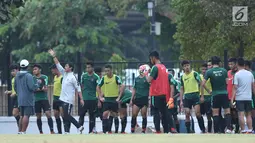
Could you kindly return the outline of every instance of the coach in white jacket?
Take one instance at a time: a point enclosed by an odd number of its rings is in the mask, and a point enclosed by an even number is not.
[[[78,82],[78,81],[74,75],[73,70],[74,68],[72,64],[66,64],[64,69],[60,64],[60,63],[57,58],[55,53],[51,48],[49,51],[50,54],[53,58],[57,68],[59,70],[63,77],[62,86],[60,97],[59,99],[62,101],[63,115],[64,125],[64,129],[66,134],[69,134],[70,130],[70,124],[73,123],[79,130],[81,134],[84,129],[84,127],[79,124],[70,114],[71,114],[72,109],[75,99],[75,92],[77,91],[80,98],[80,102],[82,106],[84,105],[83,96],[82,98],[81,88]]]

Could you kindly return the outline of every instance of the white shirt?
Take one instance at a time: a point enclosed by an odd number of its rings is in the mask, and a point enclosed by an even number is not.
[[[65,69],[59,64],[61,63],[57,64],[56,63],[57,68],[62,75],[63,76],[62,87],[60,97],[59,99],[64,102],[71,104],[74,104],[75,100],[75,91],[81,92],[81,88],[73,72],[65,72]]]
[[[253,74],[249,71],[243,69],[241,70],[240,70],[236,73],[235,74],[233,82],[237,87],[236,94],[236,100],[239,101],[247,101],[252,100],[252,87],[253,89],[252,84],[254,83],[254,79]]]

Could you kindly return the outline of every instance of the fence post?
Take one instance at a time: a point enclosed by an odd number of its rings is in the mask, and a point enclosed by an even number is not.
[[[228,49],[225,48],[224,51],[224,68],[227,69],[228,69]]]

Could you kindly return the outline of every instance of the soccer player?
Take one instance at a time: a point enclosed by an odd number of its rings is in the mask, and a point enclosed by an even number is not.
[[[96,95],[96,89],[97,85],[99,82],[100,78],[94,71],[94,65],[92,62],[88,62],[86,65],[86,72],[82,74],[81,79],[82,93],[84,101],[84,105],[81,109],[79,120],[80,125],[83,126],[84,122],[84,115],[85,117],[87,110],[89,114],[89,133],[93,133],[93,130],[95,126],[96,118],[96,111],[98,104],[100,104],[102,103],[97,101],[99,100],[98,97]]]
[[[211,59],[213,67],[213,68],[207,71],[206,72],[202,85],[208,93],[212,95],[212,109],[214,128],[214,133],[219,133],[220,124],[219,109],[222,108],[224,109],[225,117],[227,128],[226,133],[231,133],[231,119],[229,102],[227,88],[227,84],[226,86],[227,80],[227,71],[223,68],[219,67],[219,65],[221,61],[219,57],[215,56],[214,55]],[[209,78],[212,86],[212,91],[207,88],[206,85],[207,80],[209,80]]]
[[[29,117],[34,114],[34,91],[38,89],[38,85],[35,82],[32,75],[27,71],[29,64],[30,63],[26,60],[22,60],[20,63],[20,65],[21,71],[18,72],[14,82],[14,88],[15,90],[18,95],[18,106],[20,110],[20,127],[21,133],[19,134],[26,134],[26,132],[29,122]]]
[[[184,72],[184,73],[181,78],[181,82],[180,99],[180,105],[184,107],[186,118],[185,124],[187,129],[187,133],[190,133],[195,132],[190,130],[190,120],[191,112],[192,107],[194,107],[196,116],[198,121],[199,126],[202,133],[205,133],[205,129],[204,122],[203,118],[200,112],[200,102],[204,103],[204,94],[202,93],[200,98],[199,94],[200,88],[200,84],[202,84],[201,79],[198,73],[192,70],[191,71],[190,62],[186,60],[183,60],[181,64],[183,68]],[[184,94],[184,98],[183,100],[183,96]]]
[[[178,107],[180,104],[179,105],[180,101],[180,89],[181,85],[179,81],[177,79],[176,81],[174,77],[175,75],[175,71],[173,69],[169,69],[168,72],[170,74],[169,76],[171,80],[173,85],[174,85],[174,97],[173,95],[174,101],[174,108],[172,109],[171,110],[172,115],[175,123],[175,127],[178,133],[180,132],[180,127],[178,118],[177,114],[178,116]],[[171,76],[171,74],[172,75],[172,79]]]
[[[149,54],[150,61],[153,66],[151,70],[150,75],[146,75],[148,76],[146,77],[148,82],[151,83],[149,93],[151,97],[152,112],[156,133],[161,133],[160,128],[160,115],[162,116],[162,120],[164,131],[164,133],[168,133],[169,132],[168,121],[168,113],[166,105],[168,101],[166,96],[168,96],[170,95],[169,90],[170,87],[168,79],[168,73],[166,67],[160,62],[159,53],[156,51],[154,51]]]
[[[255,94],[253,93],[252,92],[253,105],[252,116],[253,120],[252,118],[253,122],[252,121],[253,128],[254,133],[255,131]],[[252,72],[252,73],[255,79],[255,71],[252,71],[251,66],[252,65],[251,61],[246,60],[245,63],[245,69],[251,72]]]
[[[62,82],[63,78],[61,74],[58,70],[55,64],[51,66],[51,71],[54,76],[53,94],[53,105],[54,115],[56,120],[58,132],[58,134],[62,134],[62,128],[61,117],[60,119],[61,114],[63,111],[62,112],[61,101],[59,99],[61,91]]]
[[[118,103],[120,100],[121,96],[123,93],[125,86],[123,85],[121,80],[120,77],[114,74],[113,74],[111,65],[106,65],[105,67],[105,71],[106,75],[102,77],[97,87],[97,92],[99,93],[100,99],[103,103],[103,133],[109,132],[109,123],[108,119],[110,112],[113,112],[117,117],[118,111]],[[104,92],[102,92],[102,86],[104,86]]]
[[[251,134],[253,129],[252,125],[252,121],[251,112],[253,107],[252,102],[252,90],[253,90],[255,94],[255,83],[253,74],[249,71],[245,70],[244,63],[244,59],[242,58],[238,58],[237,61],[238,72],[236,74],[235,72],[234,81],[233,95],[231,100],[232,106],[234,102],[234,98],[236,101],[236,107],[238,111],[239,121],[241,128],[241,133],[246,133]],[[246,118],[246,122],[248,127],[248,129],[246,132],[245,127],[245,122],[244,117]]]
[[[65,65],[65,68],[62,67],[56,56],[55,51],[54,52],[51,48],[48,52],[52,56],[57,68],[62,75],[63,77],[62,86],[59,100],[61,100],[62,101],[63,117],[65,134],[69,134],[70,132],[70,125],[71,123],[75,125],[78,130],[79,130],[80,134],[82,134],[84,127],[79,124],[75,119],[75,118],[71,116],[71,113],[72,109],[75,99],[76,92],[77,92],[79,97],[80,97],[80,102],[82,106],[84,105],[83,96],[82,98],[81,88],[79,83],[73,72],[74,68],[74,66],[73,65],[69,63]]]
[[[121,101],[120,103],[119,114],[121,121],[121,133],[124,134],[125,134],[126,124],[127,126],[127,104],[130,103],[131,97],[132,97],[132,93],[129,89],[125,89],[122,96],[120,100]]]
[[[45,75],[41,74],[42,67],[40,65],[36,64],[33,67],[33,72],[34,78],[36,81],[39,87],[36,91],[35,94],[35,111],[37,118],[37,124],[40,134],[43,134],[42,127],[42,119],[41,121],[42,114],[42,110],[43,110],[48,120],[48,124],[50,129],[51,134],[54,134],[53,125],[53,121],[51,117],[51,108],[48,99],[48,94],[47,96],[48,87],[47,89],[48,83],[48,77]]]
[[[208,132],[211,133],[212,131],[212,115],[211,100],[211,95],[206,91],[204,91],[204,102],[200,104],[200,110],[202,115],[205,115],[206,113],[208,124]],[[208,65],[207,64],[203,64],[201,67],[201,72],[200,76],[201,80],[203,80],[208,67]],[[208,90],[212,90],[211,84],[209,79],[206,83],[206,86],[210,89]],[[200,93],[201,95],[201,92]]]
[[[15,78],[17,74],[19,71],[19,66],[17,65],[11,65],[10,67],[12,77],[13,75],[12,82],[11,80],[12,86],[11,91],[5,91],[5,94],[10,95],[12,103],[13,108],[12,113],[12,114],[15,118],[17,123],[18,128],[18,132],[21,132],[19,128],[19,122],[20,118],[18,106],[18,101],[17,97],[18,98],[14,88],[14,84]]]
[[[137,118],[139,111],[141,111],[142,119],[142,133],[144,133],[146,132],[147,122],[147,111],[148,105],[149,99],[148,101],[149,95],[149,89],[150,85],[147,81],[145,75],[144,76],[140,70],[139,76],[135,78],[135,80],[132,91],[132,96],[130,102],[130,106],[132,106],[132,111],[131,128],[131,133],[133,133],[135,132],[135,128],[137,124]]]
[[[233,81],[235,73],[238,71],[237,66],[237,59],[235,58],[230,58],[228,62],[228,63],[230,70],[228,72],[228,81],[227,85],[228,95],[229,100],[231,101],[233,93],[232,94],[233,88]],[[235,133],[239,133],[239,127],[238,114],[235,106],[231,106],[231,110],[230,108],[232,121],[231,124],[232,126],[235,125]]]

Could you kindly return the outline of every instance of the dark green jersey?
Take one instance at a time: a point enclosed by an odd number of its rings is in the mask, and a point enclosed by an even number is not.
[[[86,72],[87,73],[83,73],[81,77],[81,84],[83,87],[82,93],[84,101],[85,100],[97,100],[96,92],[96,88],[99,82],[100,78],[96,73],[94,73],[91,75],[90,75]]]
[[[225,94],[229,93],[227,91],[227,87],[226,80],[228,76],[227,74],[227,70],[226,70],[223,68],[217,67],[215,67],[211,69],[206,72],[205,76],[205,80],[211,79],[210,80],[212,87],[212,94],[213,96],[221,94]]]
[[[139,98],[147,96],[149,96],[149,92],[150,84],[147,82],[146,77],[142,77],[142,78],[138,76],[138,77],[135,78],[135,82],[133,87],[135,90],[136,91],[135,98]]]
[[[126,89],[125,89],[121,98],[121,102],[124,103],[129,103],[132,96],[132,92],[130,90]]]
[[[154,80],[157,79],[158,74],[158,70],[157,66],[154,65],[151,70],[150,74],[151,78],[152,76]]]
[[[34,76],[34,79],[38,85],[39,89],[41,90],[44,86],[48,86],[48,78],[47,76],[42,74],[40,77],[38,77]],[[47,92],[43,91],[36,91],[35,94],[35,101],[46,100],[48,100]]]

